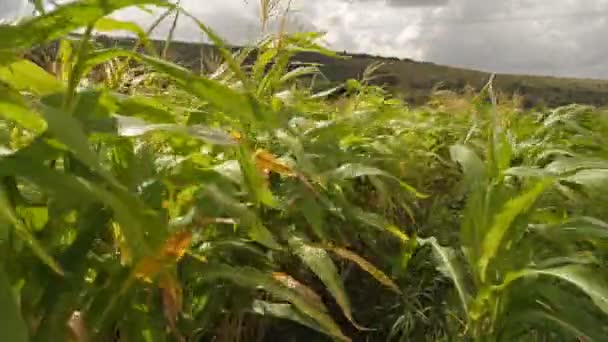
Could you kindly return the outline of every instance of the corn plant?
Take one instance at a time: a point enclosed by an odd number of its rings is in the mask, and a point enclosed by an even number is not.
[[[466,197],[456,247],[443,247],[435,237],[420,240],[433,249],[440,271],[452,280],[456,294],[452,311],[457,318],[454,336],[477,341],[550,340],[571,340],[600,341],[606,336],[607,328],[606,321],[608,290],[605,271],[605,241],[606,223],[597,218],[582,216],[587,210],[579,208],[580,204],[573,200],[574,193],[594,196],[587,186],[598,186],[605,177],[605,159],[598,158],[602,153],[594,149],[595,156],[586,155],[580,159],[561,155],[549,162],[539,164],[538,159],[529,157],[549,153],[549,143],[535,145],[540,138],[559,144],[554,134],[567,135],[565,131],[548,131],[542,126],[530,135],[526,129],[530,119],[525,117],[509,127],[500,123],[504,117],[499,116],[495,99],[491,91],[487,88],[478,102],[479,125],[481,141],[469,135],[468,145],[458,144],[451,147],[451,156],[462,168],[463,177],[460,193]],[[573,147],[562,144],[560,150],[574,152]],[[492,104],[482,101],[485,94],[489,94]],[[563,108],[556,113],[572,112],[572,108]],[[545,128],[556,114],[543,121]],[[577,153],[590,152],[589,145]],[[484,153],[485,158],[480,158],[476,149]],[[525,156],[517,155],[524,150]]]
[[[388,171],[378,151],[363,151],[361,141],[353,140],[353,129],[368,137],[376,133],[368,125],[381,108],[366,107],[363,113],[352,108],[343,113],[305,110],[316,101],[313,94],[301,93],[292,86],[297,78],[318,71],[309,65],[287,71],[290,57],[299,49],[329,53],[315,43],[318,33],[285,35],[261,43],[257,60],[249,69],[243,65],[247,51],[234,57],[210,28],[197,21],[202,31],[218,46],[226,65],[207,78],[149,54],[117,48],[97,49],[93,43],[94,33],[127,29],[136,32],[145,46],[145,33],[135,25],[106,18],[114,11],[130,5],[171,7],[175,13],[190,14],[160,0],[83,0],[64,5],[14,26],[0,26],[0,111],[4,131],[9,135],[0,160],[0,198],[3,260],[0,276],[3,310],[2,328],[12,341],[45,341],[63,336],[76,340],[117,338],[121,340],[194,340],[204,335],[226,340],[264,337],[264,321],[248,318],[252,315],[271,316],[291,320],[339,340],[349,340],[318,293],[327,290],[350,326],[365,330],[357,321],[335,257],[354,264],[394,292],[400,292],[390,277],[351,249],[353,233],[391,237],[400,244],[408,236],[379,213],[363,210],[357,203],[357,183],[367,178],[379,189],[396,188],[392,196],[406,209],[422,195],[413,187]],[[146,89],[146,84],[119,86],[131,61],[159,74],[169,83],[169,93]],[[22,51],[57,40],[61,41],[55,75],[20,57]],[[91,81],[91,72],[100,66],[109,68],[106,86]],[[76,41],[66,39],[68,34],[82,27],[85,33]],[[315,281],[323,286],[314,288],[304,283]]]

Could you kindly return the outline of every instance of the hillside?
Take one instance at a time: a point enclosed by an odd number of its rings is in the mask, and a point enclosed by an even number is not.
[[[435,88],[460,91],[469,86],[478,89],[486,83],[490,74],[486,72],[445,66],[427,62],[420,62],[407,59],[388,58],[362,54],[349,54],[347,59],[337,59],[313,53],[301,53],[296,56],[295,61],[321,64],[320,70],[332,84],[341,83],[351,78],[360,78],[367,67],[378,62],[384,64],[376,71],[381,77],[376,78],[374,82],[386,86],[395,93],[406,98],[410,103],[417,104],[424,103]],[[497,74],[495,87],[507,95],[517,93],[523,96],[528,107],[541,101],[550,106],[557,106],[575,103],[603,106],[608,105],[608,80],[583,79],[520,75]],[[200,70],[208,60],[213,64],[218,55],[212,45],[176,41],[171,43],[167,56],[170,59],[194,70]],[[125,47],[130,47],[135,43],[132,39],[100,37],[98,42],[108,47],[119,45]],[[164,41],[153,41],[160,52],[164,44]]]
[[[380,62],[384,64],[376,71],[383,76],[375,81],[384,84],[397,93],[405,96],[410,103],[423,103],[434,87],[458,91],[468,86],[478,89],[486,83],[490,74],[486,72],[445,66],[432,63],[415,61],[408,59],[387,58],[362,54],[350,54],[348,59],[337,59],[313,53],[300,53],[295,59],[300,62],[318,63],[322,64],[321,71],[332,82],[342,82],[351,78],[359,78],[369,65]],[[608,80],[582,79],[519,75],[497,74],[495,86],[506,94],[518,93],[526,96],[530,105],[541,99],[550,106],[556,106],[577,103],[603,106],[608,104]],[[213,55],[214,46],[182,42],[172,42],[168,57],[195,70],[201,68],[201,56],[208,54]],[[123,43],[132,44],[127,39]],[[165,42],[155,42],[160,46]]]

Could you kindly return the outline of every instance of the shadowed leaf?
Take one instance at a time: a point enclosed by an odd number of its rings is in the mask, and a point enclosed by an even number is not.
[[[355,263],[365,271],[375,278],[379,282],[397,293],[401,293],[399,288],[386,274],[376,267],[371,263],[362,257],[353,252],[343,248],[337,247],[332,247],[328,249],[340,257],[351,261]]]
[[[4,267],[0,267],[0,305],[2,309],[0,311],[0,328],[3,335],[3,339],[14,342],[28,342],[29,340],[27,327],[25,322],[23,319],[10,283],[6,273]]]
[[[324,284],[328,290],[333,296],[345,315],[354,326],[361,330],[366,330],[366,328],[360,327],[353,319],[350,301],[346,293],[342,280],[334,263],[328,254],[324,249],[305,244],[300,238],[292,237],[288,241],[290,246],[307,267],[311,269]]]

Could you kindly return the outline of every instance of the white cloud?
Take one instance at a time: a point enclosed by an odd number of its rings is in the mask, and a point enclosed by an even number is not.
[[[9,20],[13,20],[23,16],[30,15],[33,9],[26,0],[0,0],[0,19]]]
[[[608,28],[608,0],[367,0],[293,0],[294,14],[290,27],[327,31],[326,43],[337,50],[402,57],[500,72],[548,74],[553,75],[608,78],[608,47],[603,40]],[[182,0],[182,5],[228,40],[237,45],[257,39],[261,30],[258,18],[259,0]],[[183,40],[200,41],[203,37],[191,21],[181,18],[176,37]],[[134,10],[119,12],[119,17],[149,24],[155,18]],[[5,14],[16,13],[18,1],[0,0],[0,11]],[[158,32],[166,31],[171,24],[168,20]]]

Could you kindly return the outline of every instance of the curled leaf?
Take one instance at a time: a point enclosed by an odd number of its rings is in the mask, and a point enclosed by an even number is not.
[[[180,260],[186,252],[192,240],[192,233],[189,231],[181,231],[176,233],[175,233],[168,238],[159,251],[154,255],[145,257],[139,261],[134,270],[135,277],[147,282],[151,283],[153,278],[160,273],[164,266],[168,264],[174,263]]]
[[[255,152],[255,157],[256,165],[260,171],[265,172],[274,172],[286,176],[292,177],[296,175],[293,169],[287,165],[281,162],[271,153],[265,150],[261,149]]]
[[[364,258],[353,252],[344,248],[338,247],[331,247],[327,248],[340,257],[351,261],[357,264],[361,268],[375,278],[379,282],[397,293],[401,293],[399,288],[387,275]]]

